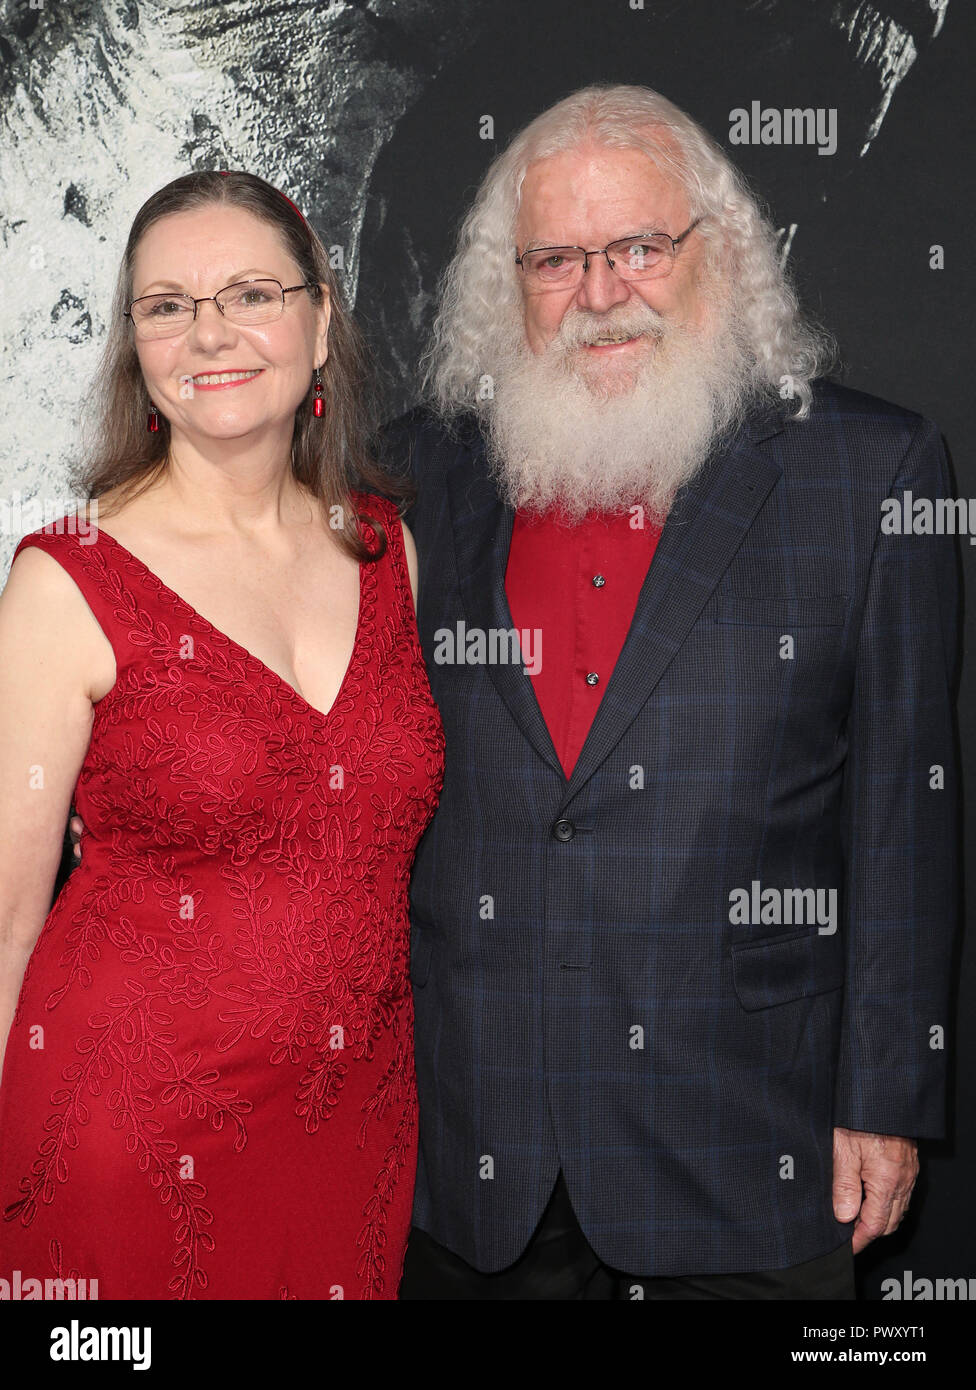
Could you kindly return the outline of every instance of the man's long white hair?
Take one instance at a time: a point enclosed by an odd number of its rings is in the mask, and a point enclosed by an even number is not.
[[[533,120],[492,163],[460,231],[457,251],[442,277],[432,340],[423,362],[427,397],[447,417],[468,410],[489,417],[493,404],[489,385],[496,356],[504,353],[513,313],[520,312],[519,270],[515,263],[516,224],[523,180],[530,163],[592,141],[614,148],[640,150],[680,184],[688,199],[690,219],[708,214],[698,229],[705,244],[705,274],[717,274],[723,255],[737,339],[745,345],[751,389],[758,398],[792,403],[791,419],[807,419],[812,398],[811,382],[837,365],[837,346],[833,336],[803,312],[781,257],[776,230],[740,172],[703,128],[661,94],[639,86],[595,85],[577,91]]]

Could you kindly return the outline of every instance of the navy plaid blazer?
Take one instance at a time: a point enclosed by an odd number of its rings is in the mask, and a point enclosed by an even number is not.
[[[411,961],[421,1126],[414,1223],[483,1272],[498,1271],[519,1257],[539,1220],[561,1166],[581,1229],[603,1262],[636,1276],[739,1272],[790,1266],[837,1249],[853,1229],[832,1216],[832,1126],[919,1137],[944,1134],[950,952],[955,924],[957,775],[951,703],[957,656],[958,564],[952,537],[882,532],[883,500],[950,496],[945,454],[936,426],[918,414],[822,379],[807,422],[762,409],[712,456],[669,513],[623,648],[574,771],[567,781],[523,666],[443,661],[443,630],[513,629],[503,583],[514,518],[488,475],[483,442],[471,421],[450,432],[431,414],[416,410],[387,428],[388,460],[414,472],[420,497],[408,516],[420,557],[419,631],[447,738],[441,803],[417,851],[411,886]],[[771,889],[836,890],[836,931],[802,910],[733,913],[731,894]]]

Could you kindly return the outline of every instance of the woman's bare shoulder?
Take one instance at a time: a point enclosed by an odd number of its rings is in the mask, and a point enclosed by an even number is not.
[[[25,680],[31,671],[39,677],[46,668],[49,680],[51,658],[70,683],[72,678],[94,703],[116,682],[116,664],[113,648],[70,572],[46,549],[33,545],[24,547],[15,558],[0,598],[0,652],[6,666],[21,665]]]

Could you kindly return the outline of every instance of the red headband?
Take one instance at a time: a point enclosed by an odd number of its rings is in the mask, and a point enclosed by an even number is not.
[[[307,220],[294,202],[279,190],[275,189],[279,194],[292,208],[302,222],[307,225]],[[231,171],[217,171],[222,175],[227,176]]]

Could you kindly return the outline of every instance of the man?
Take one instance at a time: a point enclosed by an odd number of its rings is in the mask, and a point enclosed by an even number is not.
[[[581,90],[531,122],[487,173],[446,274],[428,374],[434,408],[412,412],[388,431],[391,454],[408,461],[420,486],[411,524],[421,562],[419,627],[432,687],[447,730],[447,768],[440,807],[417,853],[412,884],[412,957],[421,1130],[414,1222],[401,1298],[854,1298],[852,1254],[902,1221],[918,1169],[916,1139],[943,1134],[949,950],[954,926],[955,778],[951,708],[956,652],[957,570],[951,538],[896,530],[894,502],[948,495],[946,460],[935,425],[912,412],[830,382],[831,339],[802,317],[780,266],[775,235],[725,154],[682,111],[646,88]]]

